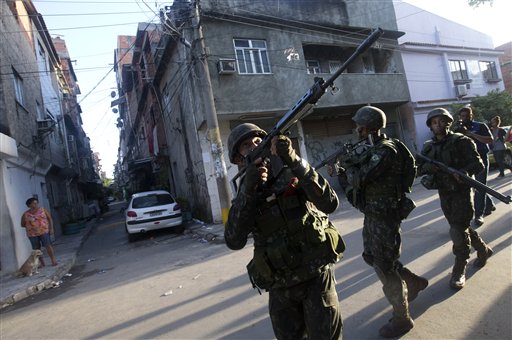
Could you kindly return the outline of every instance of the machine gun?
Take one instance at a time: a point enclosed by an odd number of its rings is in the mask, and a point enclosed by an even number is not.
[[[321,78],[315,78],[315,83],[283,117],[278,122],[258,146],[245,157],[246,166],[242,168],[232,180],[232,184],[236,193],[236,180],[244,174],[248,165],[259,159],[266,159],[270,158],[270,149],[271,141],[274,136],[280,135],[285,133],[298,121],[306,116],[321,97],[325,94],[326,90],[330,87],[334,90],[334,82],[356,58],[366,51],[384,32],[381,28],[377,28],[357,47],[355,51],[328,80]],[[275,176],[275,168],[273,171]]]
[[[453,175],[458,175],[460,180],[466,184],[480,191],[482,191],[494,197],[507,204],[510,204],[512,201],[511,196],[505,196],[491,188],[468,176],[464,173],[460,171],[450,167],[441,162],[433,160],[425,156],[420,154],[416,154],[416,158],[432,164],[439,168],[443,172]]]

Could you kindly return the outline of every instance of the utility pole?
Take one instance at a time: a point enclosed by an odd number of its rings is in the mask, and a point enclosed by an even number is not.
[[[194,24],[196,32],[196,37],[199,44],[198,52],[195,57],[198,67],[199,85],[201,88],[204,100],[204,106],[207,125],[207,132],[211,147],[211,152],[221,208],[222,223],[226,223],[230,206],[229,186],[229,182],[227,178],[227,172],[221,138],[219,128],[211,83],[204,39],[199,14],[199,0],[194,1]]]

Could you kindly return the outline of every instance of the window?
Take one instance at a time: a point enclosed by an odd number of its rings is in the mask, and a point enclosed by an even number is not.
[[[329,63],[329,69],[331,74],[336,72],[342,65],[340,61],[334,60],[330,60]]]
[[[41,59],[41,66],[43,71],[47,72],[49,71],[48,62],[47,63],[46,53],[40,41],[38,39],[38,52]]]
[[[270,74],[271,72],[266,45],[266,41],[262,40],[242,39],[234,39],[234,44],[238,68],[240,74]]]
[[[307,72],[309,74],[317,74],[321,73],[320,64],[318,60],[306,60]]]
[[[486,81],[490,81],[495,80],[495,81],[499,80],[499,79],[496,68],[495,62],[489,61],[481,61],[479,62],[480,66],[480,69],[483,75],[483,76]]]
[[[468,74],[465,61],[463,60],[449,60],[450,69],[452,76],[454,82],[459,81],[469,80]]]
[[[13,67],[13,70],[15,91],[16,100],[19,104],[24,105],[24,101],[23,80]]]

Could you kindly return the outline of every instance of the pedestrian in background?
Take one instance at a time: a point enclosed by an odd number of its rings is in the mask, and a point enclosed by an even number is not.
[[[500,127],[501,121],[501,116],[496,116],[491,119],[491,130],[493,138],[492,151],[499,169],[499,173],[498,177],[505,177],[505,167],[512,172],[512,166],[508,164],[505,164],[505,159],[504,161],[506,147],[505,143],[506,131]]]
[[[337,174],[346,178],[341,182],[348,184],[344,189],[349,202],[364,214],[363,237],[363,258],[366,263],[373,267],[383,285],[384,295],[393,307],[393,316],[387,324],[380,328],[379,333],[382,337],[391,338],[401,336],[413,328],[414,324],[409,312],[409,303],[416,298],[419,292],[428,286],[427,280],[414,274],[399,261],[401,249],[401,222],[415,207],[414,202],[405,195],[411,190],[416,173],[415,161],[409,150],[400,141],[388,138],[380,130],[386,126],[386,115],[381,109],[371,106],[364,106],[357,111],[352,119],[356,124],[356,130],[361,142],[366,141],[351,155],[341,156],[341,171]],[[328,166],[328,172],[332,174],[332,168]]]
[[[459,132],[472,139],[476,144],[477,150],[484,165],[484,169],[475,175],[475,179],[486,185],[487,181],[489,167],[488,154],[490,150],[489,146],[493,141],[492,135],[486,124],[479,122],[473,120],[473,113],[471,107],[464,107],[459,110],[460,123],[455,130],[455,132]],[[496,208],[494,203],[488,194],[482,191],[475,190],[474,207],[475,211],[474,216],[474,224],[476,228],[484,224],[484,216],[490,215]]]
[[[42,245],[46,250],[51,260],[53,267],[58,265],[51,242],[50,235],[54,234],[53,220],[49,212],[45,208],[39,207],[37,198],[32,197],[27,200],[26,204],[29,209],[22,214],[21,223],[21,227],[25,228],[33,250],[40,249]],[[42,266],[46,265],[42,257],[40,259]]]
[[[234,250],[242,249],[247,243],[248,235],[252,233],[254,240],[254,255],[247,268],[253,287],[269,291],[269,312],[276,339],[342,339],[342,318],[339,305],[333,264],[340,258],[345,246],[336,228],[328,219],[327,214],[334,212],[338,206],[338,197],[327,181],[304,160],[297,156],[288,137],[281,135],[271,139],[271,157],[277,157],[285,164],[281,170],[277,169],[277,162],[266,163],[261,159],[253,160],[253,164],[248,164],[231,207],[225,229],[225,240],[228,247]],[[245,123],[233,129],[228,139],[230,161],[240,167],[245,165],[244,158],[261,143],[267,134],[255,124]]]
[[[441,207],[450,227],[450,234],[453,244],[452,251],[455,256],[455,260],[449,285],[454,289],[462,289],[465,285],[465,277],[466,267],[470,257],[471,245],[477,250],[477,258],[473,264],[477,267],[483,267],[493,252],[480,237],[476,231],[469,226],[474,213],[473,202],[473,197],[470,186],[460,180],[457,175],[453,175],[442,171],[436,166],[419,158],[418,163],[418,171],[420,175],[429,175],[429,181],[421,181],[427,189],[437,189],[439,194]],[[473,140],[461,134],[450,131],[450,127],[453,122],[453,116],[444,108],[438,108],[429,112],[426,123],[434,135],[432,139],[425,142],[421,154],[433,160],[438,161],[450,167],[465,173],[470,176],[481,172],[484,166]]]

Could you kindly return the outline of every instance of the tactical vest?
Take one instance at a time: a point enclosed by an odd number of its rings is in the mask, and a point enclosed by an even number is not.
[[[328,219],[327,215],[317,209],[311,202],[307,201],[305,194],[301,189],[288,185],[284,190],[280,190],[277,195],[272,195],[264,199],[255,218],[254,243],[254,257],[247,266],[248,272],[254,287],[266,289],[292,286],[319,275],[325,269],[328,264],[337,262],[342,256],[345,246],[341,237],[336,228]],[[293,176],[285,176],[291,179]]]
[[[389,149],[394,160],[389,168],[383,173],[374,178],[363,178],[364,184],[359,188],[353,187],[351,192],[347,193],[348,200],[357,208],[366,214],[378,216],[383,216],[396,215],[402,219],[406,217],[415,206],[413,201],[405,198],[405,193],[410,192],[416,173],[416,168],[413,157],[407,148],[399,140],[384,138],[377,142],[374,146],[367,149],[363,154],[359,156],[360,168],[364,164],[368,164],[372,162],[378,162],[382,149],[387,148]],[[366,174],[358,174],[364,177]],[[400,211],[404,208],[404,212]]]
[[[457,169],[461,169],[467,166],[465,155],[461,155],[456,143],[467,137],[459,133],[449,133],[443,140],[439,141],[432,139],[425,142],[422,153],[423,154],[430,159],[438,161],[450,167]],[[433,186],[441,191],[455,191],[469,188],[469,186],[456,180],[453,176],[444,172],[439,171],[432,175]]]

